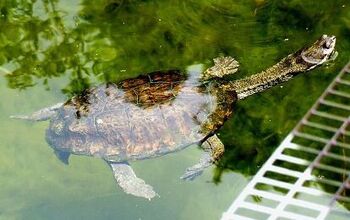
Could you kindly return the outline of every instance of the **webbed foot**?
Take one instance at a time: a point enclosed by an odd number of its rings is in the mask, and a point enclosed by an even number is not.
[[[225,57],[220,57],[214,58],[214,66],[209,68],[202,73],[202,80],[209,80],[217,77],[220,78],[221,78],[227,75],[233,74],[238,71],[239,65],[239,64],[233,57],[227,56]]]
[[[203,143],[201,147],[206,151],[198,163],[186,169],[185,173],[180,177],[181,179],[186,180],[192,180],[194,179],[203,173],[204,169],[212,165],[222,157],[224,150],[224,146],[223,144],[217,136],[218,135],[214,135],[210,137],[204,142]]]
[[[210,153],[206,152],[202,157],[198,163],[186,169],[185,173],[180,177],[183,180],[189,181],[194,180],[194,179],[202,174],[204,170],[205,169],[213,164],[212,161],[212,159]]]
[[[153,189],[153,187],[145,183],[145,181],[137,177],[130,165],[126,163],[118,163],[108,162],[107,160],[107,162],[113,170],[114,176],[119,186],[123,189],[125,193],[133,195],[138,197],[142,197],[147,199],[150,200],[156,196],[158,195]]]

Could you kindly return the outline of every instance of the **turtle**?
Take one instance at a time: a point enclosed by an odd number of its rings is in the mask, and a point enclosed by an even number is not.
[[[204,71],[190,71],[186,75],[178,70],[157,71],[118,82],[102,84],[85,90],[67,101],[37,111],[29,115],[19,115],[10,117],[35,121],[51,120],[46,133],[46,140],[53,149],[58,159],[67,164],[71,154],[102,158],[110,167],[117,183],[126,193],[142,198],[151,199],[158,195],[150,185],[136,175],[129,163],[131,161],[153,158],[181,150],[195,144],[201,146],[204,152],[198,163],[186,169],[181,179],[192,180],[198,176],[208,167],[217,163],[224,153],[224,146],[216,133],[233,113],[236,102],[256,93],[261,92],[279,83],[289,80],[298,74],[312,69],[331,59],[335,53],[336,36],[323,35],[312,44],[304,47],[296,52],[289,55],[273,66],[259,73],[237,80],[231,80],[229,76],[238,71],[239,63],[233,58],[229,56],[215,57],[213,66]]]

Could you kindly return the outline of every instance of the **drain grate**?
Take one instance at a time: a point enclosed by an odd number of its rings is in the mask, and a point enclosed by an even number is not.
[[[350,219],[350,181],[350,61],[343,69],[305,116],[285,139],[237,198],[223,215],[221,220],[289,220],[293,219],[302,220],[345,219]]]

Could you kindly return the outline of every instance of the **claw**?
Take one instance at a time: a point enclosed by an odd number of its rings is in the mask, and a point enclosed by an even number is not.
[[[182,179],[188,181],[194,180],[194,179],[202,174],[204,170],[205,169],[213,164],[212,161],[212,159],[210,153],[206,152],[207,153],[204,153],[202,157],[198,163],[186,169],[185,173],[180,177]]]
[[[194,179],[202,174],[204,169],[202,168],[196,168],[190,167],[192,168],[187,168],[185,172],[180,178],[181,179],[186,181],[190,181],[194,180]]]

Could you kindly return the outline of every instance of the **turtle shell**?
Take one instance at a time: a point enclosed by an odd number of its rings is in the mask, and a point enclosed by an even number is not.
[[[187,76],[175,70],[156,72],[123,81],[117,84],[111,83],[89,89],[67,101],[57,112],[51,120],[46,136],[47,141],[54,149],[81,155],[101,157],[110,161],[122,161],[142,159],[159,156],[182,149],[192,144],[200,143],[222,126],[224,122],[232,113],[234,103],[237,99],[235,93],[223,91],[220,87],[220,82],[215,80],[203,84],[200,80],[198,75],[192,74]]]

